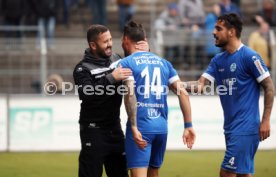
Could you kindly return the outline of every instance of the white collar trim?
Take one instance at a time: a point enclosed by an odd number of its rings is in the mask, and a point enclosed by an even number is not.
[[[242,43],[241,44],[237,50],[238,51],[245,45]]]

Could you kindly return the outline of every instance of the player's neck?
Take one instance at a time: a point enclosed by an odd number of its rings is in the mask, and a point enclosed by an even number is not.
[[[239,40],[233,40],[232,42],[228,43],[227,48],[226,46],[226,50],[228,51],[228,53],[232,54],[236,52],[240,47],[242,43],[241,44],[241,40],[237,39]]]
[[[137,46],[136,42],[133,42],[129,45],[130,49],[129,47],[131,54],[138,52],[145,52],[145,50],[138,49]]]
[[[135,49],[133,53],[140,52],[144,52],[146,51],[140,50]]]
[[[135,47],[134,45],[131,49],[131,52],[132,54],[138,52],[143,52],[143,51],[135,48]]]

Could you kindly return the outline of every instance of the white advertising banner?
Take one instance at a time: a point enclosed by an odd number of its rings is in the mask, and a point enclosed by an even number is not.
[[[13,151],[64,151],[78,150],[80,149],[79,130],[78,123],[80,107],[80,103],[77,97],[67,97],[62,96],[58,97],[29,97],[23,96],[21,97],[11,97],[10,102],[10,150]]]
[[[6,96],[4,96],[0,95],[0,151],[6,151],[7,149],[7,100]]]
[[[10,124],[10,144],[9,149],[12,151],[67,151],[80,150],[79,128],[78,123],[80,107],[80,102],[76,96],[42,97],[37,97],[23,96],[21,97],[11,97],[10,102],[9,116]],[[192,107],[193,124],[197,137],[194,145],[194,149],[202,150],[219,149],[225,149],[223,129],[223,112],[220,103],[219,97],[213,96],[191,96],[190,99]],[[169,132],[168,136],[167,149],[172,150],[188,150],[182,141],[182,136],[184,128],[182,114],[179,107],[179,102],[177,96],[168,96],[168,103],[169,109],[168,122]],[[276,107],[274,106],[271,118],[271,137],[265,141],[260,143],[260,149],[276,149]],[[124,106],[122,104],[121,111],[122,126],[124,131],[127,119]],[[260,98],[260,112],[263,113],[263,97]],[[6,137],[4,129],[0,128],[0,136]],[[0,126],[4,125],[1,111]],[[6,104],[0,102],[0,110],[7,110],[1,107]],[[0,137],[1,147],[2,149],[2,137]]]
[[[224,149],[223,121],[223,114],[219,99],[218,97],[208,96],[210,97],[204,96],[191,96],[190,99],[192,111],[193,125],[194,129],[196,133],[196,141],[194,145],[193,149]],[[182,138],[184,127],[184,123],[182,113],[179,106],[179,102],[177,96],[171,96],[168,100],[169,109],[168,122],[169,129],[168,138],[167,148],[170,149],[180,149],[178,150],[187,149],[183,143]]]
[[[192,109],[193,125],[196,132],[196,141],[194,145],[193,149],[207,150],[214,149],[225,149],[225,144],[223,126],[223,111],[221,106],[219,96],[191,96],[190,99]],[[168,99],[169,110],[168,121],[169,130],[167,148],[172,150],[175,149],[179,150],[188,149],[184,145],[182,141],[182,136],[184,128],[181,111],[180,110],[177,97],[170,96]],[[274,106],[272,111],[271,120],[271,134],[269,138],[259,144],[259,149],[276,149],[276,107]],[[263,112],[264,100],[262,95],[259,102],[260,108],[260,116]]]

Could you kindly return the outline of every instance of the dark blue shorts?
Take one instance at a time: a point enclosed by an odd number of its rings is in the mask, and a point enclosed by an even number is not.
[[[233,172],[237,174],[253,174],[254,172],[254,157],[259,145],[259,137],[258,133],[253,135],[227,135],[225,136],[226,144],[226,150],[223,162],[222,163],[221,168],[227,171],[229,171]]]
[[[132,131],[128,130],[126,132],[126,137],[125,146],[127,161],[127,166],[129,169],[132,168],[141,168],[146,167],[146,168],[150,167],[159,168],[162,164],[164,157],[165,149],[166,151],[167,134],[142,134],[143,139],[147,141],[147,145],[144,149],[140,149],[136,144],[132,135]]]

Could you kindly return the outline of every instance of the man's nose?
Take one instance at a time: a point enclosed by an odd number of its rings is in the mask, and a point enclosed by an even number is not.
[[[109,41],[107,44],[108,47],[111,47],[112,45],[112,41]]]

